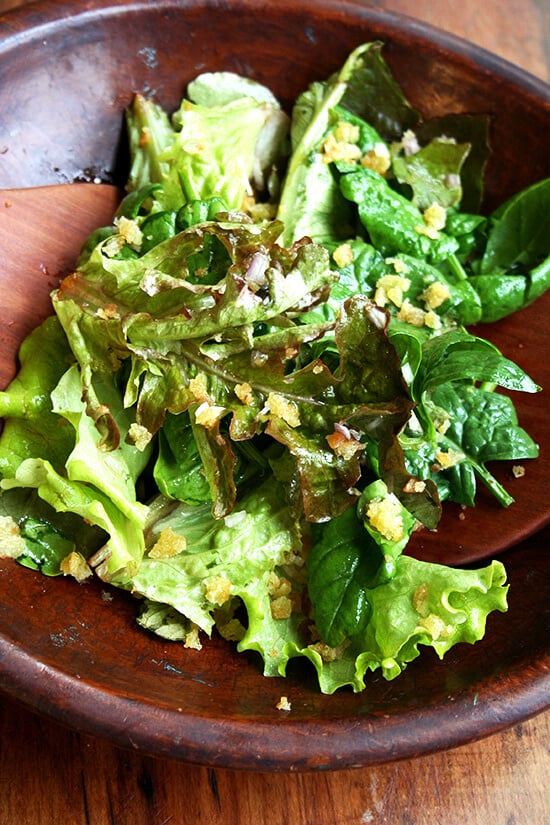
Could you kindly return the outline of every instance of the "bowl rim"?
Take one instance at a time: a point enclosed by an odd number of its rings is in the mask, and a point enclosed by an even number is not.
[[[416,712],[405,712],[385,719],[364,717],[364,724],[354,720],[332,720],[325,724],[322,747],[313,766],[311,762],[311,722],[296,720],[251,723],[247,720],[205,719],[145,700],[140,703],[129,697],[69,674],[27,653],[22,647],[0,633],[0,667],[1,689],[37,712],[89,734],[105,738],[119,746],[157,755],[218,767],[265,771],[331,770],[386,763],[396,759],[410,758],[465,744],[529,718],[544,710],[549,704],[550,654],[533,667],[532,677],[511,692],[498,677],[482,692],[466,691],[461,698],[475,709],[473,713],[457,715],[451,700],[427,708],[420,744],[410,741],[395,754],[391,741],[410,726],[410,719]],[[317,7],[337,15],[353,14],[385,26],[401,36],[407,32],[419,40],[435,40],[448,51],[478,66],[485,73],[495,73],[527,94],[550,105],[550,84],[499,56],[456,36],[408,15],[369,6],[359,0],[316,0]],[[129,5],[126,0],[101,0],[82,2],[75,0],[40,0],[27,6],[13,8],[0,17],[0,22],[6,24],[7,33],[0,41],[0,57],[23,44],[42,37],[61,19],[71,18],[75,23],[125,13]],[[305,0],[233,0],[232,5],[244,10],[275,8],[307,9],[311,4]],[[228,4],[213,0],[158,0],[154,6],[159,10],[184,10],[192,6],[227,8]],[[134,11],[151,7],[149,0],[134,0],[130,5]],[[442,716],[453,721],[452,736],[447,726],[433,723]],[[305,758],[289,761],[288,752],[303,753]],[[246,757],[235,753],[235,741],[241,742]],[[365,736],[376,728],[376,736]],[[193,734],[185,736],[186,726]]]
[[[550,102],[550,83],[542,78],[481,46],[470,42],[465,38],[427,22],[422,21],[410,14],[374,6],[360,0],[315,0],[316,7],[333,12],[343,17],[350,12],[375,22],[389,25],[395,33],[411,32],[420,39],[436,40],[442,46],[457,55],[468,59],[487,71],[500,73],[508,82],[515,83],[525,91]],[[149,0],[92,0],[35,0],[28,4],[11,8],[0,15],[0,20],[7,25],[8,33],[0,39],[0,54],[27,41],[41,37],[61,19],[71,19],[76,21],[82,18],[93,20],[100,17],[121,14],[130,6],[135,11],[152,7]],[[229,0],[229,3],[218,0],[155,0],[155,10],[183,10],[197,6],[214,9],[231,5],[243,10],[254,10],[263,11],[267,8],[280,9],[286,6],[293,11],[307,10],[311,8],[311,0]]]
[[[546,710],[549,704],[550,652],[532,667],[529,679],[510,690],[505,678],[494,677],[483,687],[473,686],[461,692],[459,702],[452,696],[423,710],[420,721],[416,709],[386,716],[333,719],[320,723],[317,736],[310,720],[275,719],[263,722],[257,720],[197,717],[184,711],[131,697],[66,673],[33,656],[0,634],[0,663],[1,689],[22,705],[63,725],[108,741],[113,745],[158,757],[217,768],[264,772],[310,772],[359,768],[424,756],[474,742],[527,720]]]

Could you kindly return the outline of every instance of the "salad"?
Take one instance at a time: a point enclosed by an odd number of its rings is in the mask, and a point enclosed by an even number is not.
[[[383,57],[383,44],[373,41],[354,50],[338,73],[303,90],[288,117],[270,90],[257,82],[225,71],[198,75],[172,117],[153,100],[137,95],[126,114],[131,161],[127,190],[111,226],[99,228],[85,242],[76,268],[51,294],[54,313],[21,344],[19,373],[0,397],[0,553],[47,575],[71,575],[82,582],[92,575],[137,597],[141,627],[199,650],[213,632],[261,655],[265,676],[283,676],[289,659],[303,656],[313,664],[324,694],[345,686],[362,691],[369,670],[392,680],[428,646],[441,658],[453,645],[482,639],[489,612],[507,610],[506,574],[501,561],[465,570],[419,561],[405,552],[413,531],[436,529],[445,500],[473,507],[478,483],[485,484],[505,507],[513,500],[491,472],[488,462],[536,458],[538,447],[520,425],[511,397],[497,389],[534,393],[540,389],[522,369],[467,327],[500,318],[533,302],[550,286],[550,244],[542,218],[550,209],[550,179],[516,194],[488,217],[480,214],[483,174],[488,157],[489,119],[455,114],[428,121],[408,102]]]

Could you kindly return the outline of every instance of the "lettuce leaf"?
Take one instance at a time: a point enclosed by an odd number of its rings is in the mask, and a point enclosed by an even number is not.
[[[0,475],[9,477],[14,474],[21,461],[30,457],[47,457],[57,468],[62,468],[74,444],[74,435],[69,427],[64,427],[52,409],[50,394],[65,371],[75,361],[64,332],[56,317],[52,315],[26,337],[19,350],[19,371],[6,389],[0,393],[0,416],[5,419],[0,442]]]
[[[137,95],[127,114],[131,159],[128,193],[110,226],[99,229],[86,241],[76,269],[52,294],[55,314],[22,344],[20,373],[0,398],[0,415],[7,419],[0,439],[1,515],[14,520],[27,546],[21,563],[57,575],[67,554],[80,551],[101,578],[133,593],[143,604],[139,623],[166,638],[198,645],[197,631],[236,640],[240,651],[258,651],[267,676],[284,675],[289,659],[303,657],[312,663],[325,694],[347,685],[362,691],[369,669],[392,680],[428,646],[441,658],[454,644],[481,639],[489,612],[506,610],[505,572],[500,562],[465,571],[419,562],[403,554],[413,529],[438,525],[441,497],[473,504],[476,478],[481,478],[505,505],[510,499],[487,470],[487,461],[537,455],[537,447],[519,426],[512,402],[493,387],[532,392],[539,389],[520,368],[461,327],[526,304],[548,287],[548,244],[535,218],[549,195],[545,184],[516,197],[488,219],[458,211],[478,202],[486,157],[487,118],[450,116],[426,123],[406,99],[382,57],[380,42],[357,47],[336,75],[312,85],[297,99],[290,125],[273,94],[260,84],[225,71],[198,76],[172,119],[152,101]],[[405,297],[421,321],[401,312]],[[446,456],[454,459],[437,474],[432,468]]]
[[[287,620],[273,619],[269,611],[269,596],[263,593],[254,600],[249,593],[246,603],[249,619],[247,632],[239,644],[239,650],[257,650],[264,658],[264,674],[269,675],[285,675],[288,660],[303,656],[314,664],[322,693],[331,693],[348,684],[356,692],[365,689],[365,677],[368,671],[380,671],[384,678],[390,680],[398,676],[408,664],[419,656],[422,648],[432,647],[440,659],[457,643],[473,643],[483,637],[488,614],[495,610],[505,612],[507,608],[506,576],[502,563],[495,561],[481,570],[459,570],[419,561],[403,555],[398,561],[396,573],[390,581],[365,592],[364,597],[370,605],[370,618],[364,629],[335,647],[311,640],[304,631],[303,617],[293,615]]]
[[[456,570],[400,556],[390,579],[363,581],[351,575],[357,585],[355,595],[369,603],[367,615],[333,647],[318,639],[313,618],[307,611],[304,584],[304,545],[310,542],[291,515],[283,487],[271,477],[256,490],[244,495],[237,511],[225,521],[214,520],[206,506],[179,505],[157,522],[148,538],[149,553],[166,530],[185,537],[187,546],[172,558],[154,558],[147,554],[138,573],[120,584],[146,599],[140,623],[166,638],[185,639],[192,622],[210,636],[215,625],[222,633],[238,640],[238,651],[256,651],[262,656],[265,676],[284,676],[289,659],[303,657],[313,663],[322,692],[330,693],[348,684],[356,691],[364,690],[366,671],[380,670],[384,678],[393,679],[420,654],[422,647],[432,647],[440,658],[458,642],[472,643],[483,637],[487,615],[494,610],[505,612],[507,589],[503,565],[496,561],[479,570]],[[327,533],[326,547],[343,559],[339,550],[346,542],[362,542],[366,555],[372,541],[352,509],[326,527],[330,531],[339,530],[336,544]],[[277,583],[288,582],[291,608],[284,617],[277,613]],[[379,562],[375,553],[369,568],[374,572]],[[332,593],[341,613],[341,594]],[[346,552],[344,565],[351,562]]]
[[[158,105],[137,94],[126,114],[132,159],[129,184],[133,190],[151,182],[160,183],[162,187],[155,192],[156,209],[177,210],[191,200],[207,200],[215,196],[221,198],[230,210],[240,210],[252,188],[264,189],[271,170],[283,153],[288,121],[274,96],[259,84],[244,80],[230,73],[203,74],[190,85],[188,97],[183,99],[171,122]]]
[[[270,476],[266,481],[244,496],[231,516],[224,519],[213,518],[207,505],[194,506],[179,504],[151,526],[147,534],[147,552],[137,573],[126,580],[119,576],[118,584],[147,599],[169,605],[208,634],[213,630],[215,611],[230,598],[239,597],[246,601],[250,594],[255,594],[262,588],[266,591],[268,574],[301,552],[301,529],[288,507],[284,488]],[[169,558],[155,557],[154,548],[161,537],[168,533],[185,537],[185,548]],[[221,590],[213,586],[221,579],[226,587]]]
[[[56,469],[46,457],[37,456],[26,458],[19,463],[13,475],[4,477],[1,482],[2,491],[11,491],[20,488],[35,490],[41,500],[58,513],[75,514],[105,532],[108,538],[102,553],[101,567],[97,570],[107,579],[122,569],[134,569],[138,567],[144,550],[143,530],[149,509],[136,499],[136,483],[149,459],[150,452],[148,448],[142,451],[124,441],[114,450],[106,451],[101,448],[101,435],[88,415],[81,397],[81,382],[77,367],[73,365],[62,376],[56,388],[51,392],[52,414],[58,416],[56,426],[61,426],[61,420],[67,422],[72,433],[73,447],[65,459],[65,466]],[[119,392],[113,384],[103,387],[105,401],[109,403],[109,414],[115,417],[125,437],[133,421],[133,412],[123,410]]]

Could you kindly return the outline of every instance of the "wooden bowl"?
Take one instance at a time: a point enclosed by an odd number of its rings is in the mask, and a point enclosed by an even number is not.
[[[509,613],[490,616],[486,638],[476,645],[455,647],[441,663],[428,651],[392,683],[374,675],[363,694],[320,695],[313,673],[303,664],[291,665],[287,680],[264,678],[255,655],[237,655],[232,646],[214,638],[200,653],[153,637],[136,627],[134,601],[124,593],[108,593],[101,583],[80,586],[68,579],[48,579],[5,561],[0,564],[0,686],[29,706],[81,731],[109,738],[117,745],[203,764],[257,770],[313,770],[368,765],[449,748],[487,735],[541,711],[549,702],[548,607],[550,603],[548,564],[549,431],[544,393],[518,402],[522,422],[541,445],[541,458],[530,465],[525,479],[510,482],[518,503],[505,512],[481,496],[480,504],[462,523],[450,508],[437,535],[418,540],[413,550],[421,557],[466,562],[491,552],[501,554],[511,582]],[[39,2],[4,16],[0,48],[0,187],[26,187],[98,177],[122,184],[127,172],[121,113],[134,92],[152,93],[169,110],[176,107],[188,81],[201,70],[231,70],[250,75],[272,87],[286,107],[310,81],[327,77],[357,44],[376,38],[386,43],[384,54],[409,98],[426,116],[460,111],[490,113],[493,156],[487,171],[485,208],[549,173],[550,94],[547,85],[482,50],[410,19],[347,0],[244,0],[71,2]],[[546,322],[550,301],[545,299],[486,333],[543,385],[550,386]],[[31,290],[11,281],[0,286],[16,295],[27,313],[47,313],[50,282]],[[2,359],[0,378],[5,383],[19,341],[4,310],[0,310]],[[293,711],[283,714],[274,707],[282,693],[290,697]]]

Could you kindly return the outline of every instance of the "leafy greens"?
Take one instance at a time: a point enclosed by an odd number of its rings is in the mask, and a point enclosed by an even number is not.
[[[512,401],[495,388],[536,393],[534,381],[488,342],[466,331],[466,325],[499,318],[528,304],[550,286],[550,248],[539,215],[549,210],[548,180],[518,194],[488,218],[478,214],[487,149],[488,119],[456,114],[426,122],[405,98],[375,42],[355,49],[339,72],[302,92],[289,119],[271,92],[257,82],[226,72],[198,76],[172,119],[153,101],[137,95],[127,114],[131,161],[127,193],[110,226],[99,228],[84,244],[77,267],[52,294],[54,313],[20,347],[20,373],[0,396],[4,428],[0,440],[0,535],[4,552],[47,574],[96,575],[142,599],[141,625],[168,639],[200,648],[199,633],[218,633],[263,656],[265,675],[284,675],[290,658],[304,657],[313,663],[323,693],[347,685],[362,691],[369,669],[393,679],[428,645],[441,657],[452,645],[481,639],[489,612],[506,610],[506,572],[498,560],[479,570],[460,570],[421,562],[403,554],[414,529],[436,529],[443,499],[473,506],[478,479],[506,506],[513,501],[487,468],[487,461],[536,457],[537,446],[519,424]]]

